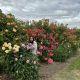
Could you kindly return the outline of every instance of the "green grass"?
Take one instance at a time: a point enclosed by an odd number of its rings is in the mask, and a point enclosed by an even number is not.
[[[70,63],[69,69],[74,70],[75,69],[79,69],[80,71],[80,57],[78,58],[74,61],[73,61],[71,65]]]
[[[62,70],[61,70],[54,75],[50,80],[80,80],[80,57],[78,55],[78,58],[77,56],[75,60],[74,58],[71,62],[72,63],[68,63],[70,64],[65,68]]]

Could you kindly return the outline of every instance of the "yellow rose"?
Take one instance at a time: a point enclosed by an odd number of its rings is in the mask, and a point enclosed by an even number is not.
[[[15,44],[14,47],[15,47],[19,46]]]
[[[18,40],[20,38],[15,38],[15,40]]]
[[[16,28],[19,26],[16,26],[18,25],[14,26]]]
[[[18,50],[20,47],[21,46],[17,46]]]
[[[8,47],[9,45],[5,42],[3,45],[4,47]]]
[[[11,51],[9,50],[5,50],[5,53],[9,53]]]
[[[7,23],[7,25],[12,25],[9,23]]]
[[[5,50],[5,47],[2,47],[2,50]]]
[[[12,46],[11,46],[8,47],[10,51],[12,48]]]
[[[15,44],[14,46],[15,48],[19,48],[21,47]]]
[[[8,43],[9,46],[11,46],[11,43]]]
[[[6,32],[8,32],[7,28],[5,31]]]
[[[16,47],[15,52],[19,52],[19,49],[17,48]]]
[[[15,48],[17,47],[13,47],[13,50],[17,49]]]
[[[14,28],[13,27],[13,32],[17,32],[18,31]]]

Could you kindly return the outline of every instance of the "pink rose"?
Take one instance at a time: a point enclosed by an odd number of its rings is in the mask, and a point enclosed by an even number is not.
[[[44,58],[45,61],[49,60],[47,59],[49,58]]]
[[[37,55],[38,55],[42,56],[42,52],[37,51]]]
[[[52,64],[53,63],[53,59],[49,58],[48,61],[49,64]]]
[[[43,49],[43,45],[42,47],[41,45],[39,49]]]

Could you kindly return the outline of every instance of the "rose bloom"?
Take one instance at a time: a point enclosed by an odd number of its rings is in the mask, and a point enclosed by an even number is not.
[[[18,61],[18,58],[15,58],[15,61]]]
[[[14,28],[13,27],[13,32],[17,32],[18,31]]]
[[[34,61],[34,65],[35,64],[38,62]]]
[[[8,45],[7,42],[4,42],[3,46],[6,47],[10,46]]]
[[[50,52],[49,51],[48,56],[52,57],[54,55],[52,54],[54,53]]]
[[[10,23],[7,23],[7,25],[10,25]]]
[[[9,50],[5,50],[5,53],[9,53],[11,51]]]
[[[9,46],[11,46],[11,43],[8,43]]]
[[[5,47],[2,47],[2,50],[5,50]]]
[[[37,55],[38,55],[42,56],[42,52],[37,51]]]
[[[11,46],[8,47],[11,51],[12,47]]]
[[[43,45],[42,47],[41,45],[39,49],[43,49]]]
[[[29,63],[31,61],[27,60],[26,63]]]
[[[8,32],[7,28],[5,31],[6,32]]]
[[[45,61],[49,60],[47,59],[49,58],[44,58]]]
[[[49,64],[52,64],[53,63],[53,59],[49,58],[48,61]]]

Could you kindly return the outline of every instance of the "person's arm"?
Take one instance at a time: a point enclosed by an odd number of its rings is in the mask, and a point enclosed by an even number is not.
[[[27,50],[32,49],[34,49],[34,45],[30,44],[27,45]]]

